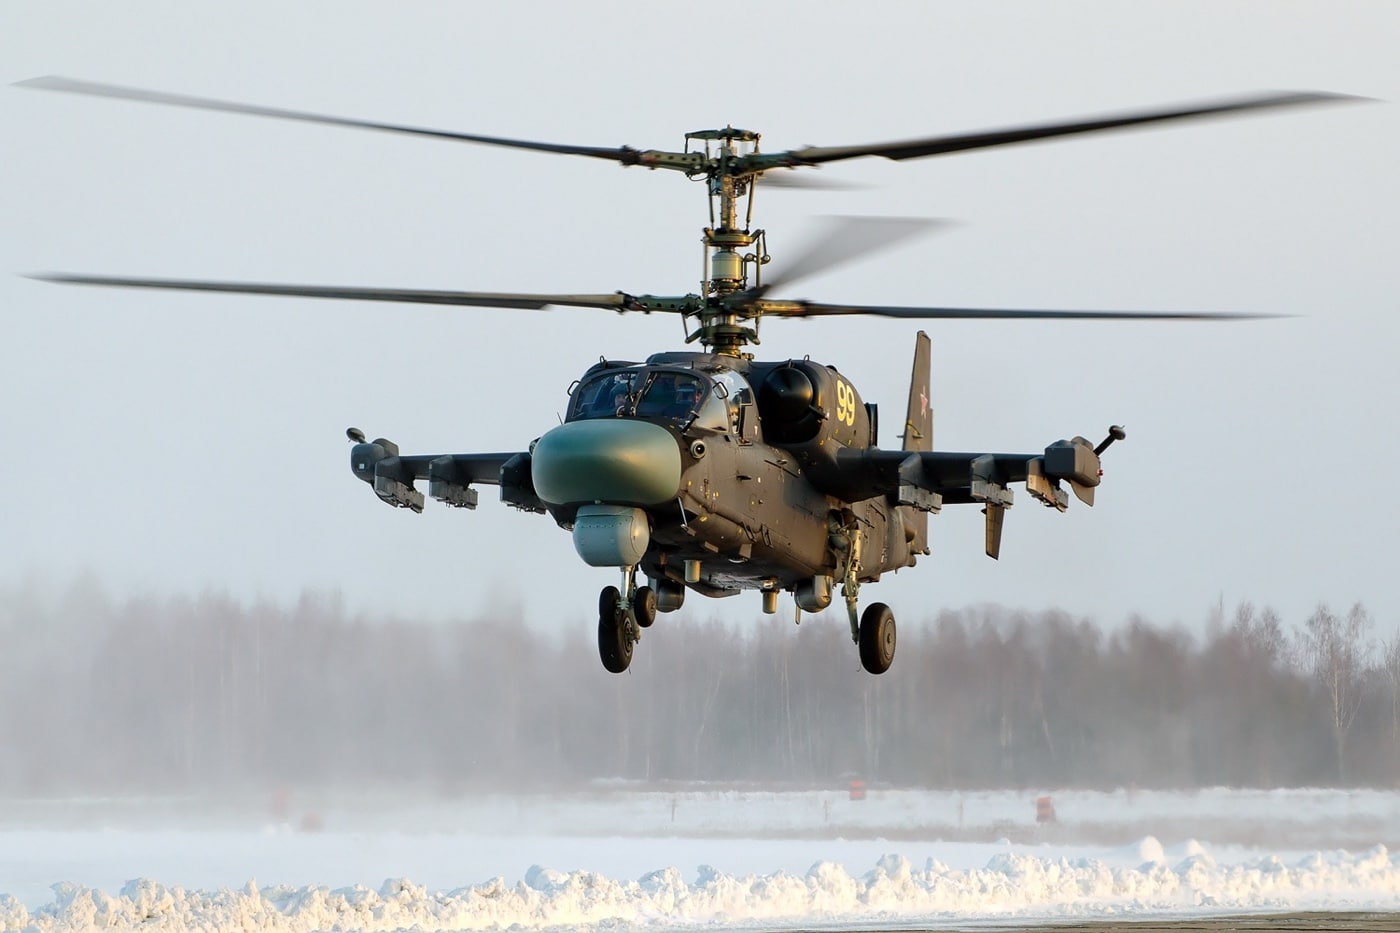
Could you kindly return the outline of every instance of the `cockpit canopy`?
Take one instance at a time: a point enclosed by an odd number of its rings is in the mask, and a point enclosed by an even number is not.
[[[671,424],[688,433],[732,433],[738,424],[740,405],[751,401],[752,393],[742,375],[729,370],[698,371],[682,365],[622,365],[586,376],[574,391],[566,420],[629,417]]]
[[[683,423],[690,421],[708,392],[710,384],[707,379],[691,371],[667,368],[629,368],[599,373],[583,381],[575,392],[569,410],[568,420],[623,416]]]

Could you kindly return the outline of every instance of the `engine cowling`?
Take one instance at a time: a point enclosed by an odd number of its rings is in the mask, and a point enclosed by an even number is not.
[[[790,360],[782,363],[754,365],[750,371],[752,381],[758,386],[757,402],[764,440],[791,451],[817,486],[834,490],[840,485],[841,470],[837,466],[838,451],[872,447],[874,442],[871,413],[852,384],[834,368],[806,360]]]
[[[818,403],[818,386],[822,381],[816,367],[807,362],[790,363],[771,370],[760,383],[757,400],[765,437],[770,443],[781,444],[805,443],[816,437],[828,413]]]

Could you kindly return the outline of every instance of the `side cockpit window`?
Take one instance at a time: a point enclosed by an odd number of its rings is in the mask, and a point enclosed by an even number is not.
[[[597,375],[583,383],[575,393],[567,420],[574,420],[616,416],[628,412],[631,406],[637,380],[637,371],[628,370]]]
[[[744,400],[751,396],[751,391],[747,383],[739,374],[726,370],[713,373],[713,382],[703,394],[692,429],[707,433],[722,434],[733,434],[738,428],[739,416]]]

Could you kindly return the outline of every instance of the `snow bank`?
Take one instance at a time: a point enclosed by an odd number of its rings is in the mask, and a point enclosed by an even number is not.
[[[72,884],[54,885],[54,901],[32,911],[10,896],[0,894],[0,930],[62,931],[101,928],[181,931],[195,928],[257,931],[360,930],[606,929],[620,926],[658,929],[883,921],[1053,920],[1066,918],[1269,909],[1400,909],[1400,859],[1379,846],[1363,853],[1314,853],[1289,865],[1273,854],[1231,865],[1218,864],[1199,843],[1189,844],[1186,857],[1170,865],[1158,840],[1148,837],[1130,849],[1144,860],[1131,868],[1092,858],[1045,857],[1014,850],[996,855],[981,869],[955,870],[933,859],[917,869],[903,856],[886,856],[859,878],[835,862],[819,861],[805,874],[728,875],[703,865],[690,882],[675,867],[653,871],[632,882],[590,872],[561,872],[534,865],[520,882],[509,886],[502,878],[450,891],[431,891],[406,879],[388,880],[376,890],[361,886],[332,890],[323,886],[188,890],[148,880],[131,881],[116,895]]]

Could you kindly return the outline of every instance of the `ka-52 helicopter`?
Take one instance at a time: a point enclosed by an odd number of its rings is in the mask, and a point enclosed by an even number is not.
[[[711,214],[703,233],[705,268],[699,291],[682,295],[542,294],[418,290],[48,274],[35,278],[75,284],[528,309],[562,306],[680,315],[702,351],[659,352],[640,362],[601,359],[573,383],[565,420],[516,452],[403,455],[396,444],[349,428],[351,469],[385,504],[420,512],[426,499],[415,483],[426,479],[429,496],[451,507],[475,509],[480,485],[498,485],[502,501],[526,512],[547,513],[572,535],[577,554],[590,566],[620,568],[620,585],[604,587],[598,601],[598,646],[606,670],[626,671],[642,631],[661,614],[680,610],[688,589],[712,598],[758,589],[764,613],[776,612],[780,591],[792,593],[799,614],[827,609],[839,584],[862,666],[876,675],[889,669],[896,649],[896,626],[890,607],[876,601],[857,611],[860,588],[929,554],[928,517],[947,505],[977,503],[986,515],[985,551],[996,559],[1013,484],[1023,483],[1032,498],[1061,512],[1069,507],[1069,490],[1092,506],[1104,449],[1126,435],[1115,425],[1097,445],[1077,435],[1030,454],[933,450],[929,338],[918,333],[900,447],[878,447],[878,414],[837,367],[808,359],[758,360],[744,348],[757,342],[760,319],[862,314],[914,319],[1218,319],[1262,316],[1226,313],[1043,310],[845,305],[768,297],[779,286],[913,232],[920,225],[898,220],[849,222],[779,275],[764,281],[761,268],[769,261],[766,231],[752,227],[752,195],[758,184],[788,184],[791,170],[865,156],[902,160],[1149,124],[1351,99],[1326,93],[1280,93],[984,132],[874,144],[761,152],[759,133],[731,127],[687,133],[682,152],[577,146],[432,130],[49,77],[22,82],[26,87],[415,135],[591,158],[674,172],[706,182]]]

